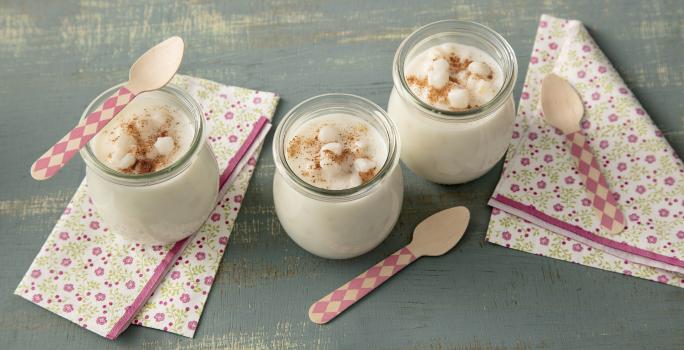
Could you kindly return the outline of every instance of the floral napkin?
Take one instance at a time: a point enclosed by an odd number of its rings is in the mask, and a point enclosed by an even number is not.
[[[113,340],[132,323],[192,337],[196,329],[204,306],[258,157],[261,143],[279,99],[275,94],[219,84],[212,81],[177,75],[171,83],[188,92],[200,103],[206,119],[209,139],[222,173],[222,199],[207,221],[195,235],[174,244],[162,245],[143,245],[126,241],[112,233],[96,212],[86,193],[84,181],[74,195],[26,274],[14,293],[85,328]]]
[[[521,99],[516,123],[503,174],[489,203],[494,207],[486,239],[490,242],[520,250],[677,286],[684,288],[684,165],[580,22],[560,19],[544,15],[540,22]],[[585,103],[585,115],[581,126],[589,138],[591,146],[627,220],[627,229],[616,236],[603,232],[575,167],[575,161],[564,142],[566,138],[542,120],[539,103],[541,81],[545,75],[552,72],[570,81]]]

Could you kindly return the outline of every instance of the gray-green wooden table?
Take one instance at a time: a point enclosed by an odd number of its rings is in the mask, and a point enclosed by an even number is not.
[[[475,2],[360,0],[334,1],[154,1],[116,0],[48,1],[0,0],[0,329],[0,349],[29,348],[107,349],[112,348],[172,349],[361,348],[377,349],[684,348],[684,290],[490,245],[483,238],[491,210],[485,204],[499,177],[500,166],[472,183],[449,187],[430,184],[405,171],[406,193],[402,216],[390,237],[374,251],[353,260],[333,261],[313,257],[294,244],[284,233],[273,211],[271,184],[274,167],[269,146],[263,152],[194,340],[133,325],[117,341],[108,341],[11,294],[84,174],[82,160],[75,161],[49,182],[35,182],[29,175],[29,165],[78,118],[88,102],[104,89],[123,80],[133,59],[159,40],[176,34],[185,38],[187,47],[182,72],[219,82],[277,92],[283,97],[275,121],[300,100],[325,92],[344,92],[362,95],[385,107],[392,84],[390,65],[399,42],[416,27],[445,17],[483,22],[503,34],[516,50],[521,71],[515,95],[519,95],[539,16],[543,13],[583,20],[678,153],[684,156],[684,1],[479,1]],[[420,260],[328,326],[311,324],[306,314],[311,303],[406,243],[414,226],[433,211],[456,205],[466,205],[472,210],[472,222],[462,242],[447,256]]]

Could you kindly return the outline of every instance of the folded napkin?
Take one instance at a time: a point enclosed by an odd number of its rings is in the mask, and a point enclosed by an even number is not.
[[[544,15],[540,22],[520,103],[516,123],[503,174],[488,204],[494,207],[486,238],[490,242],[524,251],[678,286],[684,287],[684,177],[684,165],[580,22],[560,19]],[[627,229],[615,236],[603,231],[575,167],[575,160],[570,153],[564,136],[542,120],[539,103],[541,80],[551,71],[570,81],[586,105],[582,128],[588,136],[593,151],[627,221]]]
[[[112,233],[96,212],[87,195],[85,181],[81,184],[16,290],[16,294],[87,329],[113,340],[132,323],[192,337],[196,328],[220,262],[259,154],[260,146],[278,101],[278,96],[272,93],[222,85],[211,81],[178,75],[171,81],[174,85],[186,91],[200,103],[206,119],[209,140],[221,169],[222,199],[199,231],[192,236],[177,243],[165,245],[146,245],[129,242]]]

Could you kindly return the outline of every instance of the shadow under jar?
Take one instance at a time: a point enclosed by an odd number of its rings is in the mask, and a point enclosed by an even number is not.
[[[314,97],[301,103],[288,112],[275,131],[273,153],[276,166],[273,183],[274,204],[279,221],[289,236],[300,246],[311,253],[325,258],[340,259],[358,256],[374,248],[386,238],[393,228],[400,214],[403,198],[403,179],[399,159],[399,140],[395,125],[379,106],[361,97],[343,94],[328,94]],[[305,180],[292,159],[288,160],[288,147],[300,128],[331,117],[340,122],[347,122],[355,118],[360,119],[377,138],[386,156],[377,165],[375,175],[362,183],[349,188],[327,189]]]
[[[117,115],[80,153],[86,164],[87,191],[98,213],[113,232],[128,240],[149,244],[161,244],[175,242],[192,234],[200,228],[215,207],[218,193],[219,178],[217,162],[206,140],[205,124],[200,106],[189,94],[168,85],[158,90],[142,93]],[[162,105],[176,111],[178,117],[188,119],[183,121],[188,133],[188,146],[169,164],[158,170],[146,173],[128,173],[115,169],[99,158],[93,144],[120,117],[126,115],[128,109],[137,110]],[[116,86],[103,93],[90,103],[82,117],[87,116],[109,96],[120,87]]]
[[[418,175],[433,182],[443,184],[457,184],[470,181],[481,176],[490,170],[504,154],[510,141],[515,113],[513,90],[517,74],[517,63],[513,50],[503,37],[489,28],[476,23],[453,20],[445,20],[429,24],[415,31],[402,42],[395,55],[393,66],[393,77],[394,85],[388,104],[388,114],[396,123],[402,140],[401,159],[408,168]],[[415,57],[434,47],[456,44],[479,53],[483,56],[490,56],[490,61],[499,67],[490,67],[500,74],[500,87],[491,93],[491,99],[480,105],[459,109],[439,108],[418,96],[412,89],[407,74],[407,67]]]

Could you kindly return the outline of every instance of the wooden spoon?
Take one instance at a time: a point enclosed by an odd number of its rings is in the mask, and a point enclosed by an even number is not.
[[[583,104],[578,94],[566,80],[554,74],[549,74],[542,80],[541,103],[544,118],[548,123],[562,131],[570,143],[572,155],[576,158],[577,164],[576,168],[582,177],[584,185],[588,192],[593,205],[599,215],[601,224],[610,234],[618,234],[624,230],[626,222],[623,214],[610,190],[607,182],[598,165],[585,134],[581,131],[580,122],[584,113]]]
[[[181,63],[184,50],[184,42],[180,37],[174,36],[158,44],[139,57],[131,67],[129,74],[129,81],[122,86],[93,112],[81,120],[78,125],[68,133],[34,162],[31,168],[31,176],[37,180],[45,180],[50,178],[58,172],[84,146],[128,104],[139,94],[143,92],[158,89],[164,86],[173,78]]]
[[[361,299],[412,262],[423,256],[439,256],[444,254],[454,247],[464,234],[468,224],[470,215],[468,209],[464,207],[454,207],[436,213],[424,220],[415,228],[413,238],[410,244],[402,248],[355,278],[313,304],[309,310],[309,317],[314,323],[325,324],[340,314],[356,302]]]

